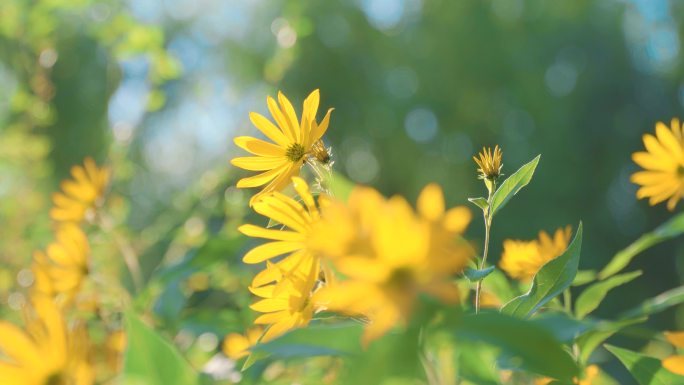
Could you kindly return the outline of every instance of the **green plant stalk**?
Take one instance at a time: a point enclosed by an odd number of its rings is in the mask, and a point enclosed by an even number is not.
[[[479,267],[480,270],[484,269],[487,260],[492,220],[493,217],[491,207],[494,193],[496,189],[496,180],[491,180],[491,188],[488,186],[488,197],[487,201],[488,205],[487,210],[483,212],[483,216],[485,225],[485,237],[483,255]],[[476,314],[479,313],[480,307],[480,301],[482,286],[484,278],[477,282],[476,286],[475,301],[475,310]]]

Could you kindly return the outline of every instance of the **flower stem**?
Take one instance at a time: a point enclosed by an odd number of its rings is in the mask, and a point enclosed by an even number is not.
[[[496,188],[496,181],[493,179],[491,187],[489,190],[487,202],[488,204],[487,209],[483,212],[483,216],[485,225],[485,237],[483,255],[479,267],[480,271],[485,268],[488,252],[490,237],[491,226],[493,217],[491,208],[493,195]],[[475,306],[475,310],[476,314],[479,313],[480,307],[480,302],[482,285],[484,278],[483,278],[476,283]]]
[[[124,262],[131,276],[136,293],[143,288],[143,282],[144,280],[138,258],[133,248],[126,238],[119,233],[115,228],[111,219],[103,214],[99,214],[99,224],[100,228],[104,233],[108,233],[123,257]]]

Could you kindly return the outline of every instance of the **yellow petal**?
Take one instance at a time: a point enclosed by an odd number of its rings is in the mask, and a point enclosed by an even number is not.
[[[667,358],[662,361],[663,367],[672,372],[679,375],[684,376],[684,356],[672,356]]]
[[[443,192],[440,186],[434,183],[432,183],[425,186],[418,197],[417,208],[421,215],[428,220],[437,222],[444,214],[445,209]]]
[[[259,114],[254,112],[250,112],[249,116],[251,121],[255,127],[261,131],[264,135],[283,148],[287,148],[292,141],[287,138],[287,136],[270,121],[266,118]]]
[[[266,332],[262,338],[262,342],[268,342],[284,334],[295,327],[297,321],[295,317],[291,316],[279,321],[271,326]]]
[[[235,166],[246,170],[253,171],[262,171],[274,169],[279,168],[288,163],[287,158],[283,157],[278,158],[274,157],[262,157],[257,156],[253,157],[239,157],[231,159],[231,164]]]
[[[272,97],[268,96],[267,99],[267,105],[270,112],[273,117],[283,133],[287,139],[288,145],[283,145],[284,148],[287,148],[289,144],[297,142],[295,134],[293,130],[288,124],[288,122],[280,108],[277,103]]]
[[[271,143],[258,139],[246,136],[241,136],[233,139],[235,144],[239,147],[255,155],[262,156],[280,157],[285,156],[285,149]]]
[[[658,171],[639,171],[631,175],[630,180],[634,183],[641,185],[647,185],[661,183],[666,182],[675,178],[675,176],[671,173],[662,172]]]
[[[683,155],[682,147],[680,143],[667,126],[661,122],[656,123],[656,134],[659,141],[664,148],[676,159],[681,159]]]
[[[282,166],[257,175],[245,178],[240,179],[237,183],[237,187],[240,188],[257,187],[265,184],[269,182],[281,174],[287,169],[287,165]]]
[[[294,109],[292,104],[282,92],[278,92],[278,100],[286,122],[287,122],[288,127],[293,131],[296,142],[301,143],[302,137],[298,120]]]
[[[667,171],[671,172],[676,169],[677,166],[675,160],[659,158],[647,152],[637,152],[632,155],[632,160],[637,164],[645,169],[652,170],[663,171]]]
[[[246,224],[239,227],[238,230],[245,235],[252,237],[262,238],[276,240],[284,241],[288,241],[303,242],[305,238],[302,234],[296,232],[280,230],[273,230],[249,224]]]
[[[679,348],[684,348],[684,331],[676,332],[671,332],[667,331],[663,333],[665,334],[664,335],[669,342],[673,345]]]
[[[463,233],[467,227],[472,218],[472,214],[470,210],[466,207],[462,206],[458,206],[448,210],[445,215],[444,221],[444,225],[447,230],[452,232],[459,233]]]
[[[330,118],[331,114],[334,110],[334,108],[329,108],[326,114],[320,123],[316,123],[314,119],[312,122],[312,126],[310,135],[308,145],[310,145],[318,141],[324,135],[327,130],[329,126]]]
[[[32,340],[19,328],[8,322],[0,321],[0,350],[18,364],[27,367],[40,366],[43,359]]]
[[[259,263],[277,256],[303,248],[303,244],[300,242],[293,242],[277,241],[258,246],[251,250],[242,258],[245,263],[252,264]]]

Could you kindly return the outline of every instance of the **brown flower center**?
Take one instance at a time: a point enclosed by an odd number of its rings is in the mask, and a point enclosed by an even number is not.
[[[286,157],[293,162],[297,162],[301,160],[304,156],[306,152],[304,146],[298,143],[293,143],[287,148],[286,153]]]

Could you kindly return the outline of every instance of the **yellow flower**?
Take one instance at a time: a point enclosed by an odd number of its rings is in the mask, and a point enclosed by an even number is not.
[[[478,166],[479,178],[482,179],[487,179],[491,180],[496,179],[501,176],[502,160],[502,152],[498,145],[496,145],[494,151],[492,152],[491,148],[483,148],[477,157],[472,157]]]
[[[235,137],[234,142],[238,146],[255,156],[233,158],[231,162],[234,166],[251,171],[264,171],[259,174],[238,180],[237,188],[244,188],[264,186],[261,192],[252,197],[250,205],[257,201],[258,197],[265,193],[282,190],[290,183],[292,176],[297,176],[302,166],[310,155],[320,157],[321,138],[328,128],[331,113],[333,109],[329,109],[321,122],[317,124],[316,117],[320,99],[319,91],[315,90],[304,100],[301,122],[297,118],[296,112],[288,99],[279,91],[277,103],[271,96],[266,99],[269,110],[275,121],[276,125],[263,116],[254,112],[250,113],[250,119],[256,128],[260,130],[272,143],[252,137],[245,136]]]
[[[94,383],[94,372],[89,362],[90,346],[85,328],[78,328],[74,330],[68,330],[66,323],[56,306],[49,298],[37,296],[33,298],[33,309],[35,314],[31,314],[27,318],[25,331],[8,322],[0,321],[0,350],[4,353],[0,362],[0,383],[5,384],[38,385],[56,384],[81,385],[90,385]]]
[[[250,287],[250,291],[261,299],[250,306],[251,309],[258,312],[265,313],[257,318],[254,322],[261,325],[270,325],[260,341],[267,342],[293,329],[305,326],[309,323],[316,309],[311,299],[312,294],[315,288],[320,272],[320,265],[317,259],[307,258],[301,261],[293,271],[276,284],[271,284],[258,287]]]
[[[470,220],[470,212],[463,208],[456,208],[445,212],[442,191],[437,185],[428,185],[418,199],[418,216],[402,197],[385,199],[375,190],[364,187],[354,189],[347,205],[337,202],[323,209],[322,219],[312,235],[311,245],[333,261],[335,268],[348,279],[321,288],[314,296],[316,304],[344,314],[365,316],[370,321],[362,337],[365,345],[384,334],[394,325],[404,323],[410,314],[419,293],[426,293],[451,303],[459,301],[458,291],[451,278],[465,267],[472,254],[471,249],[459,236]]]
[[[557,229],[552,239],[545,231],[540,231],[539,235],[539,239],[530,241],[512,240],[505,240],[503,243],[503,253],[499,264],[501,269],[505,271],[510,277],[523,281],[530,281],[544,264],[562,254],[566,249],[570,240],[571,234],[571,226]]]
[[[573,378],[573,383],[577,385],[592,385],[597,378],[600,373],[600,368],[596,365],[590,365],[585,368],[584,373],[584,377],[581,379],[577,378]],[[553,382],[554,380],[550,378],[546,377],[535,380],[534,385],[547,385]]]
[[[79,290],[88,271],[88,262],[90,250],[87,238],[81,229],[73,223],[63,223],[56,232],[56,240],[48,246],[45,252],[35,251],[32,268],[35,278],[33,290],[52,297],[63,296],[60,300],[67,304]]]
[[[232,333],[226,336],[222,345],[222,349],[225,355],[233,360],[237,360],[250,354],[249,350],[256,344],[263,333],[263,328],[259,326],[255,326],[248,329],[244,335],[237,333]]]
[[[73,166],[71,172],[73,179],[62,181],[61,186],[62,192],[53,193],[53,200],[54,206],[50,211],[50,217],[57,222],[80,222],[87,218],[91,217],[95,208],[100,202],[109,181],[110,173],[109,169],[105,168],[98,168],[93,159],[88,156],[84,162],[84,166]]]
[[[672,211],[684,193],[684,137],[679,119],[674,118],[669,129],[663,122],[656,123],[656,136],[645,134],[643,140],[646,151],[632,153],[632,160],[645,170],[634,173],[631,177],[632,182],[641,186],[637,192],[637,199],[649,198],[649,204],[653,206],[668,199],[667,206],[668,210]]]
[[[667,358],[662,361],[663,367],[672,372],[679,375],[684,376],[684,355],[674,355]],[[684,348],[684,332],[665,332],[664,334],[667,340],[673,345],[677,348]]]

